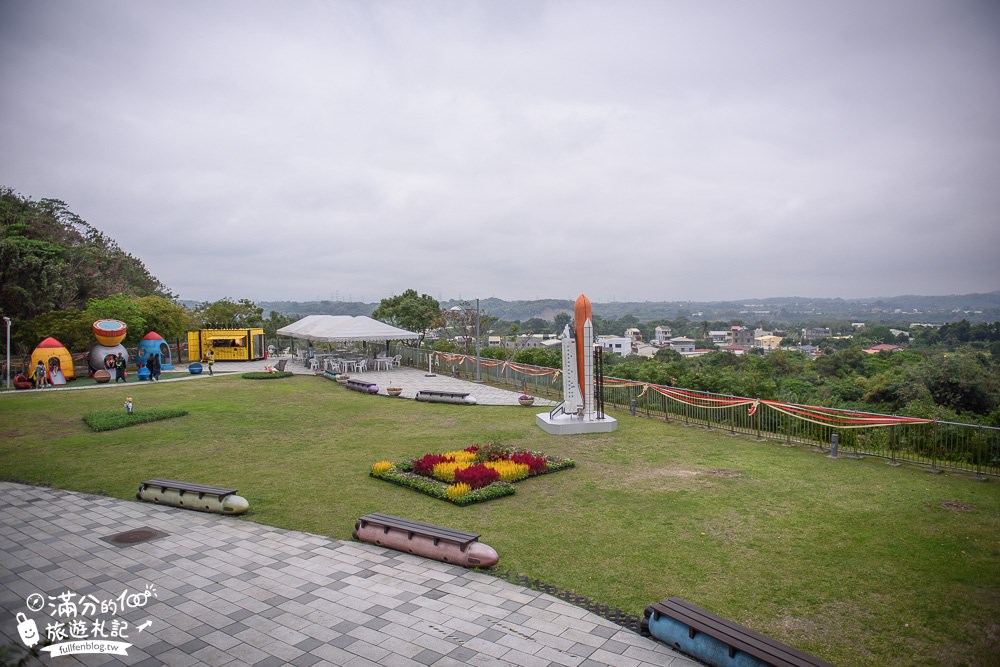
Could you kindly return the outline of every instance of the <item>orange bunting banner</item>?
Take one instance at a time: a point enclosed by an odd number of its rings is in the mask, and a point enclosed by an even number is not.
[[[762,400],[761,403],[779,412],[807,422],[843,429],[865,428],[891,426],[906,424],[922,424],[933,423],[934,420],[915,418],[880,415],[812,406],[805,406]]]
[[[919,424],[932,423],[933,420],[905,417],[889,416],[835,409],[791,404],[775,401],[725,396],[717,396],[705,393],[633,381],[610,378],[604,380],[604,387],[612,388],[644,387],[636,398],[644,396],[650,388],[666,398],[694,407],[706,409],[725,409],[743,406],[747,406],[747,417],[754,417],[762,405],[789,416],[808,422],[840,429],[870,428],[908,424]]]

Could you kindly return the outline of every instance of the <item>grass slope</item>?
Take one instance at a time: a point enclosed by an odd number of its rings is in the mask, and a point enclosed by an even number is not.
[[[299,376],[280,382],[242,382],[238,377],[81,391],[5,395],[0,400],[0,474],[6,478],[131,499],[142,479],[161,477],[237,488],[252,506],[248,520],[348,539],[357,516],[378,511],[483,534],[482,541],[498,549],[503,567],[639,614],[652,601],[675,595],[840,665],[996,664],[1000,611],[1000,484],[889,466],[879,460],[832,460],[818,453],[620,414],[616,433],[573,437],[550,437],[534,426],[534,412],[519,407],[451,406],[366,396],[316,378]],[[517,495],[461,508],[368,476],[372,463],[461,448],[490,440],[576,460],[576,468],[520,482]],[[100,434],[89,431],[81,415],[120,407],[126,392],[135,395],[137,408],[187,410],[189,416]]]

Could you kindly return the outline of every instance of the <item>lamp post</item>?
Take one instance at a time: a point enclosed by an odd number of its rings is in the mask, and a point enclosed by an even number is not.
[[[11,318],[7,316],[3,316],[6,326],[6,351],[5,374],[5,385],[7,390],[10,391],[10,336]]]

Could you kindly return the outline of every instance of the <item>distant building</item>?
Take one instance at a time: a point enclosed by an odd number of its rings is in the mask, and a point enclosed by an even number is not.
[[[731,339],[731,331],[721,330],[723,331],[709,331],[709,340],[717,345],[726,345],[730,343]]]
[[[632,341],[628,337],[603,335],[598,337],[595,342],[601,346],[605,351],[614,353],[623,356],[629,356],[632,352]]]
[[[633,343],[638,343],[643,342],[643,337],[640,330],[637,328],[632,327],[627,329],[624,334],[627,337],[631,339]]]
[[[730,344],[748,347],[752,347],[754,344],[754,332],[742,326],[733,326],[730,331],[731,335]]]
[[[668,326],[660,325],[655,328],[654,333],[654,341],[660,345],[667,345],[672,335],[672,329]]]
[[[774,335],[764,335],[755,339],[755,345],[766,350],[774,350],[779,348],[782,338]]]
[[[810,328],[802,329],[802,336],[803,340],[818,340],[824,338],[832,337],[832,332],[830,328],[816,327]]]
[[[685,337],[676,337],[670,339],[669,342],[670,348],[682,354],[693,354],[695,350],[695,340]]]
[[[520,349],[526,349],[544,347],[548,347],[543,344],[550,340],[555,340],[558,338],[552,334],[527,334],[517,336],[516,341],[516,346]]]
[[[659,347],[646,343],[640,343],[634,348],[633,354],[637,355],[644,358],[653,358],[659,350]]]

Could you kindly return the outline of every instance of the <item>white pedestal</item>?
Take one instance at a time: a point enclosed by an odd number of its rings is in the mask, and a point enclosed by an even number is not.
[[[545,432],[554,435],[563,435],[614,432],[617,428],[617,419],[606,415],[603,419],[598,419],[596,413],[590,413],[579,417],[561,414],[553,418],[547,413],[537,413],[536,418],[536,424]]]

